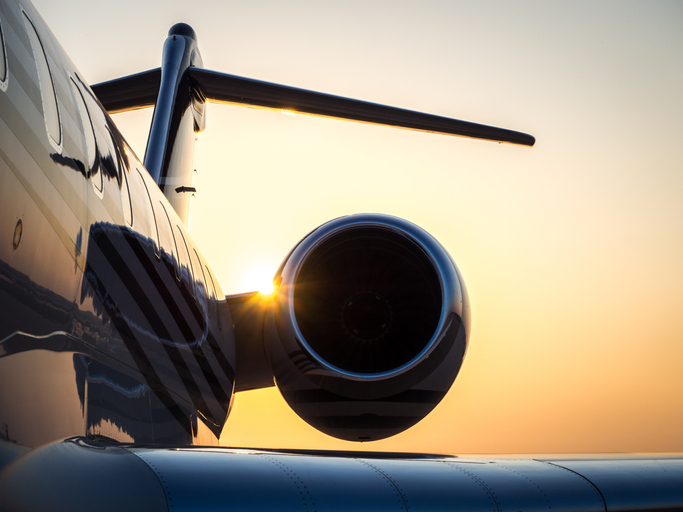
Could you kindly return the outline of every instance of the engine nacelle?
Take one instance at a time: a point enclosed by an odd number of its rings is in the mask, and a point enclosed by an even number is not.
[[[268,355],[276,383],[286,401],[299,416],[317,429],[337,438],[356,441],[378,440],[398,433],[412,426],[428,414],[446,394],[461,367],[467,347],[470,328],[468,295],[458,269],[444,248],[427,232],[404,220],[386,215],[364,214],[335,219],[313,230],[287,256],[274,279],[279,285],[265,325]]]

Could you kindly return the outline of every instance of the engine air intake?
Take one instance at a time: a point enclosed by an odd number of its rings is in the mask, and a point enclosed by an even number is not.
[[[361,214],[335,219],[318,227],[302,239],[286,257],[274,279],[278,284],[263,325],[267,356],[275,382],[286,401],[300,417],[322,432],[345,440],[370,441],[385,438],[409,428],[429,413],[446,394],[461,367],[467,347],[470,322],[467,292],[458,270],[448,253],[432,236],[417,226],[399,218],[376,214]]]
[[[384,373],[402,367],[417,357],[428,344],[438,325],[442,302],[440,281],[433,264],[423,250],[410,239],[387,228],[358,227],[346,230],[326,240],[313,250],[303,263],[297,277],[294,295],[294,310],[299,328],[310,349],[329,364],[343,371],[364,374]]]

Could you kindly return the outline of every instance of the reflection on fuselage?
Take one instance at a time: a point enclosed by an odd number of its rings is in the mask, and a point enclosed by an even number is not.
[[[13,240],[0,248],[0,436],[28,447],[71,434],[101,436],[121,441],[185,444],[219,435],[229,410],[234,380],[234,350],[230,332],[220,326],[222,292],[184,226],[105,111],[52,39],[43,37],[45,25],[29,5],[24,12],[18,5],[0,2],[3,59],[0,94],[0,178],[1,240]],[[56,100],[53,110],[59,126],[45,126],[46,103],[41,96],[47,86]],[[41,49],[44,67],[36,66],[36,47]]]

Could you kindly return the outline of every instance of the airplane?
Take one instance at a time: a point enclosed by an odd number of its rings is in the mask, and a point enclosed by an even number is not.
[[[470,333],[470,303],[463,278],[452,258],[435,238],[409,221],[381,214],[356,214],[331,220],[307,233],[288,253],[274,276],[275,293],[266,301],[255,292],[225,296],[213,270],[186,227],[191,193],[195,134],[204,129],[207,102],[234,104],[531,146],[536,140],[527,134],[254,80],[204,69],[194,30],[182,22],[170,28],[160,67],[89,87],[28,0],[0,0],[0,204],[2,219],[0,253],[0,510],[138,510],[255,509],[316,510],[683,510],[683,459],[679,457],[565,458],[478,459],[432,454],[222,448],[216,445],[237,393],[276,385],[291,408],[310,425],[336,438],[365,442],[389,437],[411,427],[431,412],[451,386],[463,364]],[[108,114],[153,106],[154,112],[144,163],[137,157]]]

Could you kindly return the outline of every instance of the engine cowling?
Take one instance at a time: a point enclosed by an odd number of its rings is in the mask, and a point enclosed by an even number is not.
[[[367,441],[385,438],[409,428],[428,414],[446,394],[461,367],[467,347],[470,328],[470,310],[466,288],[457,267],[445,249],[428,233],[412,223],[387,215],[363,214],[334,219],[309,233],[286,257],[275,277],[278,287],[265,324],[268,355],[277,386],[287,402],[300,417],[320,431],[344,440]]]

